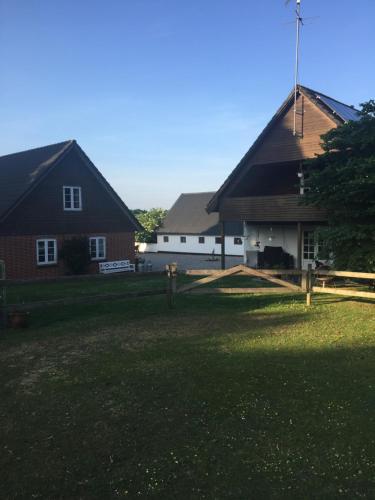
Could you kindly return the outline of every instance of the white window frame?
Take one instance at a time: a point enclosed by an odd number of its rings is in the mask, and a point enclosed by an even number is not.
[[[101,261],[106,259],[106,237],[102,236],[97,236],[93,237],[89,237],[89,245],[90,259],[93,261]],[[103,240],[103,247],[104,255],[102,256],[91,257],[91,242],[95,240],[95,251],[96,255],[98,255],[99,245],[99,240]]]
[[[57,240],[53,238],[42,238],[36,240],[36,255],[37,265],[40,266],[45,266],[57,264]],[[51,261],[48,260],[48,245],[49,241],[54,243],[54,259]],[[44,261],[39,261],[39,243],[43,243],[44,245],[44,255],[46,260]]]
[[[318,255],[321,248],[321,242],[318,237],[316,233],[313,229],[303,230],[303,260],[308,261],[313,261],[318,259]]]
[[[68,186],[64,185],[63,188],[63,207],[64,211],[82,211],[82,190],[80,186]],[[74,207],[74,190],[75,190],[78,189],[79,197],[79,207]],[[71,205],[70,207],[66,207],[66,195],[65,190],[69,188],[70,192]]]

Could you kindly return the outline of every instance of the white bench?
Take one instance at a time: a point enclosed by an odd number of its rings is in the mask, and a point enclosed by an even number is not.
[[[99,263],[99,272],[102,273],[106,274],[120,272],[135,272],[135,265],[131,264],[129,260],[119,260],[121,261],[103,262]]]

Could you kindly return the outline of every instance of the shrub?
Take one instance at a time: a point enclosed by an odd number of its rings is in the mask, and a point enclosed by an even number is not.
[[[84,237],[80,238],[74,238],[63,241],[62,247],[60,251],[60,256],[64,261],[68,269],[71,274],[84,274],[87,272],[90,262],[90,258],[88,238]]]

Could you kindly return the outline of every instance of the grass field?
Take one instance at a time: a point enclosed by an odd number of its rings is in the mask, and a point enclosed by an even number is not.
[[[290,499],[375,498],[375,304],[315,295],[313,308],[305,308],[303,295],[256,296],[178,296],[174,310],[168,310],[164,296],[113,301],[92,305],[57,307],[33,311],[31,327],[24,331],[9,331],[0,339],[1,499],[87,499],[138,498],[181,499]]]
[[[56,300],[77,297],[91,297],[97,295],[101,295],[118,293],[139,292],[153,290],[161,290],[166,288],[166,276],[162,274],[155,274],[151,273],[142,275],[130,273],[125,275],[75,278],[61,281],[49,281],[33,283],[34,282],[11,285],[7,286],[7,299],[9,304],[17,304]],[[270,282],[243,276],[233,276],[216,281],[206,286],[215,287],[225,286],[232,287],[261,287],[274,286]],[[179,285],[191,282],[201,278],[201,276],[188,276],[180,273],[178,280]]]

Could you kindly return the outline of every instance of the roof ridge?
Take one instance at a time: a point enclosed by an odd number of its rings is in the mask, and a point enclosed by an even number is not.
[[[0,155],[0,159],[3,159],[10,156],[15,156],[17,155],[40,150],[61,145],[61,147],[65,147],[72,144],[76,142],[76,140],[74,139],[70,139],[68,140],[59,142],[38,147],[15,152],[16,153],[9,153],[4,155]]]
[[[207,194],[216,193],[216,191],[203,191],[201,192],[184,192],[180,193],[180,197],[182,195],[194,195]]]
[[[341,101],[338,100],[324,93],[310,88],[303,85],[299,85],[299,87],[306,90],[321,96],[325,97],[342,105],[352,109],[358,112],[360,112],[361,111],[354,106],[355,105],[350,105]]]

